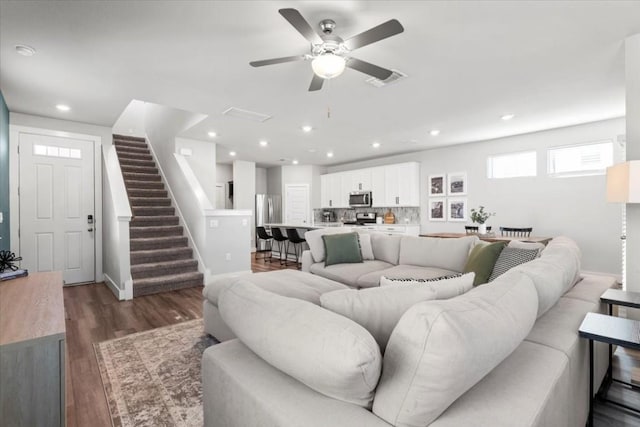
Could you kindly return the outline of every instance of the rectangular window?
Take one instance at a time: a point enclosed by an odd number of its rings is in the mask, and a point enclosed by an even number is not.
[[[534,151],[521,152],[492,156],[488,157],[487,168],[487,174],[488,178],[504,178],[527,177],[536,176],[537,158],[535,150]]]
[[[548,149],[548,159],[547,170],[549,175],[560,177],[569,177],[591,175],[601,175],[605,173],[607,167],[613,165],[613,141],[599,142],[586,144],[567,146],[553,147]]]

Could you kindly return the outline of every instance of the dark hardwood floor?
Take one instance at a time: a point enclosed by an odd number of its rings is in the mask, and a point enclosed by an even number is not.
[[[111,427],[110,418],[93,347],[94,343],[130,334],[202,317],[202,287],[194,288],[141,297],[128,301],[119,302],[103,283],[64,288],[64,296],[66,313],[67,345],[66,370],[67,374],[66,401],[67,427]],[[611,405],[599,403],[596,407],[594,417],[596,427],[640,427],[640,418]],[[614,358],[614,376],[629,381],[633,373],[640,377],[640,352],[618,349]],[[610,397],[640,408],[640,393],[614,384],[610,391]],[[275,258],[271,263],[253,258],[252,269],[255,273],[285,268],[297,268],[293,263],[284,268]]]

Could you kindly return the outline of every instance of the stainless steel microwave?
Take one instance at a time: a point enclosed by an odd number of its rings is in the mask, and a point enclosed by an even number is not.
[[[358,191],[356,192],[351,192],[349,196],[349,207],[372,207],[372,195],[371,191]]]

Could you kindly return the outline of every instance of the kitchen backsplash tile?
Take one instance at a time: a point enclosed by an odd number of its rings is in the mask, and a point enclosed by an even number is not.
[[[384,214],[390,209],[395,216],[397,225],[406,223],[411,224],[420,224],[420,208],[416,207],[394,207],[390,208],[340,208],[314,209],[314,222],[323,222],[323,212],[332,211],[334,216],[333,221],[340,222],[351,221],[355,221],[356,213],[359,212],[376,212],[377,216],[384,217]]]

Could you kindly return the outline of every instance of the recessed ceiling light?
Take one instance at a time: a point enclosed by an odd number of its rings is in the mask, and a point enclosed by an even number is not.
[[[269,143],[265,140],[261,140],[260,142],[259,140],[259,145],[262,147],[266,147],[268,144]]]
[[[502,115],[501,118],[502,120],[507,121],[513,119],[515,116],[515,114],[504,114],[506,115]]]
[[[372,147],[374,148],[378,148],[382,145],[378,142],[374,142],[373,144],[372,142]]]
[[[299,163],[297,159],[296,161],[295,158],[292,162],[292,164],[297,165]]]
[[[229,154],[231,156],[236,156],[237,153],[234,151],[230,151]]]
[[[214,131],[210,131],[206,134],[211,138],[215,138],[217,135],[218,134]]]
[[[60,111],[61,111],[65,112],[70,111],[71,108],[69,106],[61,104],[59,104],[55,107]]]
[[[440,134],[440,130],[434,129],[430,131],[430,135],[433,136],[438,136]]]
[[[302,127],[303,132],[307,132],[305,133],[311,132],[313,128],[311,126],[307,125],[303,126]]]
[[[334,155],[334,153],[332,152],[327,152],[327,154],[326,154],[328,158],[332,158]]]
[[[33,56],[36,52],[36,51],[33,47],[26,45],[22,45],[20,44],[15,46],[16,52],[21,55],[24,56],[28,57]]]

